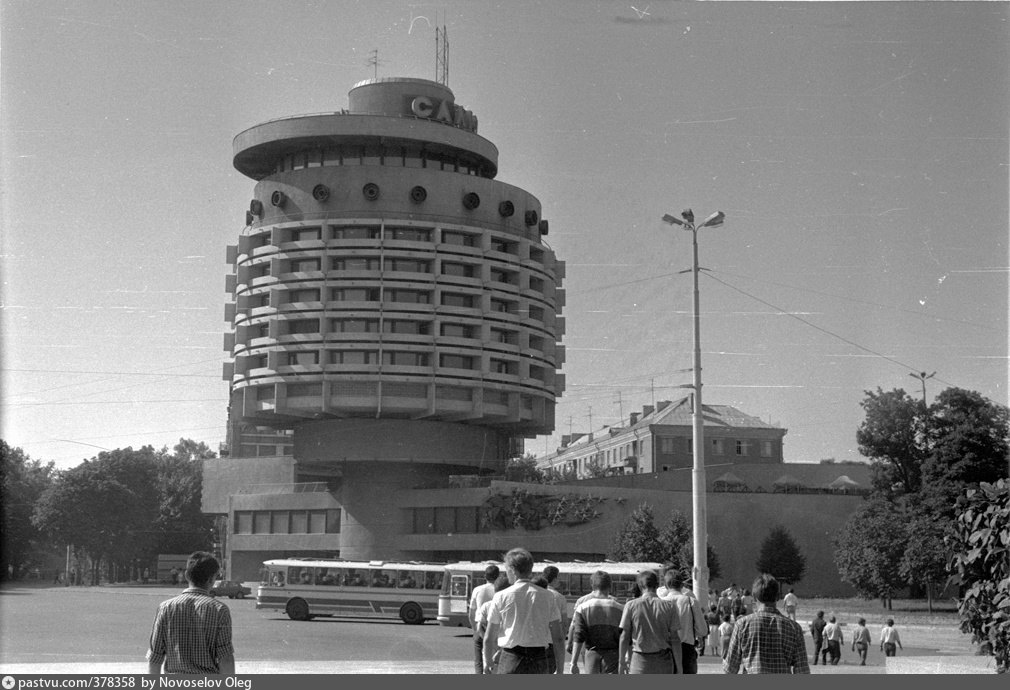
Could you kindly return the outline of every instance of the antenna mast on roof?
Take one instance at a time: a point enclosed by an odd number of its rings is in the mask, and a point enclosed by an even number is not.
[[[440,30],[436,24],[436,54],[435,58],[436,66],[436,74],[435,81],[448,87],[449,60],[449,44],[445,25],[443,24]],[[436,23],[437,21],[437,10],[436,12]]]
[[[378,57],[378,48],[371,50],[369,58],[366,64],[374,68],[374,78],[378,79],[377,78],[377,69],[381,62]]]

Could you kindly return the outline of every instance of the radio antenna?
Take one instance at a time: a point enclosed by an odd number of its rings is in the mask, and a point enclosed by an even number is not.
[[[369,58],[366,63],[368,66],[372,66],[374,70],[374,78],[378,79],[377,78],[377,69],[381,62],[378,57],[378,48],[371,50]]]
[[[449,62],[449,42],[447,36],[447,31],[444,23],[440,29],[436,24],[436,52],[435,58],[436,70],[436,74],[435,81],[448,87]],[[436,11],[436,22],[437,24],[437,9]]]

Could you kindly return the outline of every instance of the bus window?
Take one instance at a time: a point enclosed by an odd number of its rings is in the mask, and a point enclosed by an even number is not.
[[[295,584],[299,582],[299,574],[300,568],[296,566],[288,567],[287,578],[287,583]]]
[[[401,589],[413,589],[417,588],[418,584],[416,579],[411,571],[399,571],[397,582],[397,587]]]
[[[316,576],[316,584],[324,586],[335,586],[339,583],[332,569],[322,568],[318,568]]]
[[[370,585],[373,587],[390,587],[392,582],[390,574],[394,571],[382,571],[376,570],[371,572],[371,580]]]
[[[313,584],[313,578],[310,569],[302,569],[299,575],[299,584]]]
[[[442,586],[442,582],[443,572],[439,571],[434,572],[430,571],[425,573],[425,578],[424,589],[432,590],[430,589],[440,590]]]
[[[450,592],[451,596],[464,597],[468,596],[469,590],[469,581],[466,574],[453,574],[451,577]]]
[[[285,583],[285,576],[283,570],[278,570],[272,574],[271,585],[275,586],[283,587]]]
[[[355,569],[347,569],[344,579],[344,586],[361,587],[367,586],[365,578]]]
[[[612,594],[619,599],[629,598],[633,597],[634,588],[636,584],[637,576],[621,575],[613,578]]]

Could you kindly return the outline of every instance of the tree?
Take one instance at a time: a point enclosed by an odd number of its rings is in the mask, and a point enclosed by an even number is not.
[[[904,526],[904,512],[899,507],[883,498],[877,497],[868,500],[849,519],[833,539],[835,550],[835,563],[842,580],[852,585],[860,595],[866,598],[880,597],[887,606],[894,592],[904,587],[906,583],[900,572],[901,559],[904,554],[907,535]]]
[[[961,589],[958,604],[962,632],[972,634],[972,641],[983,645],[984,650],[995,656],[997,673],[1010,672],[1010,565],[1010,482],[1001,478],[994,485],[983,481],[977,489],[968,489],[958,504],[955,535],[948,540],[956,553],[949,565],[960,579]]]
[[[642,562],[664,562],[668,560],[668,556],[658,530],[655,525],[653,511],[647,503],[642,503],[629,517],[619,530],[615,537],[607,558],[617,561]]]
[[[977,392],[956,388],[948,388],[940,393],[931,408],[928,423],[928,436],[930,449],[923,462],[923,499],[937,514],[949,519],[954,519],[953,506],[967,488],[977,486],[982,482],[994,483],[1007,475],[1008,441],[1010,434],[1010,416],[1006,407],[989,401]]]
[[[17,569],[30,561],[32,552],[38,547],[42,535],[31,520],[36,501],[54,480],[56,473],[53,462],[45,464],[37,460],[33,460],[19,448],[12,448],[0,438],[0,496],[2,500],[2,511],[0,515],[0,572],[7,573],[9,565]]]
[[[778,580],[786,584],[794,584],[802,580],[806,567],[806,560],[800,551],[792,536],[784,526],[776,525],[769,533],[762,543],[759,556],[756,565],[758,572],[771,574]]]
[[[33,522],[38,528],[59,542],[71,544],[91,557],[93,565],[91,584],[98,584],[99,566],[102,561],[111,568],[126,573],[139,555],[148,551],[151,538],[151,527],[156,521],[159,504],[155,483],[157,454],[150,445],[135,451],[129,448],[105,452],[65,472],[41,496],[34,511]]]
[[[512,458],[508,460],[504,473],[504,477],[506,481],[526,483],[545,483],[545,476],[543,472],[537,468],[537,459],[532,455],[528,454],[520,458]]]
[[[149,544],[142,556],[149,557],[159,553],[184,553],[209,549],[213,542],[213,518],[203,513],[201,505],[202,491],[202,460],[214,457],[214,453],[204,444],[182,439],[175,447],[173,456],[161,452],[155,460],[156,472],[155,478],[158,497],[158,514],[152,526]]]
[[[873,486],[879,493],[886,495],[917,492],[921,484],[921,467],[924,455],[922,431],[923,412],[921,403],[913,399],[901,388],[884,393],[878,386],[877,392],[865,391],[866,398],[860,403],[867,415],[857,431],[856,437],[860,453],[873,461]]]
[[[899,573],[907,582],[923,586],[926,592],[928,611],[932,613],[933,593],[936,586],[946,582],[948,573],[948,565],[950,554],[944,538],[951,533],[951,523],[944,521],[938,521],[925,511],[909,511],[911,516],[906,523],[906,546],[899,564]]]

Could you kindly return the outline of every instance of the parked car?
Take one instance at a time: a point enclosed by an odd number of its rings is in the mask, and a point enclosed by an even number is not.
[[[211,596],[226,596],[229,598],[236,598],[241,599],[252,593],[252,589],[236,582],[221,580],[216,580],[210,590]]]

